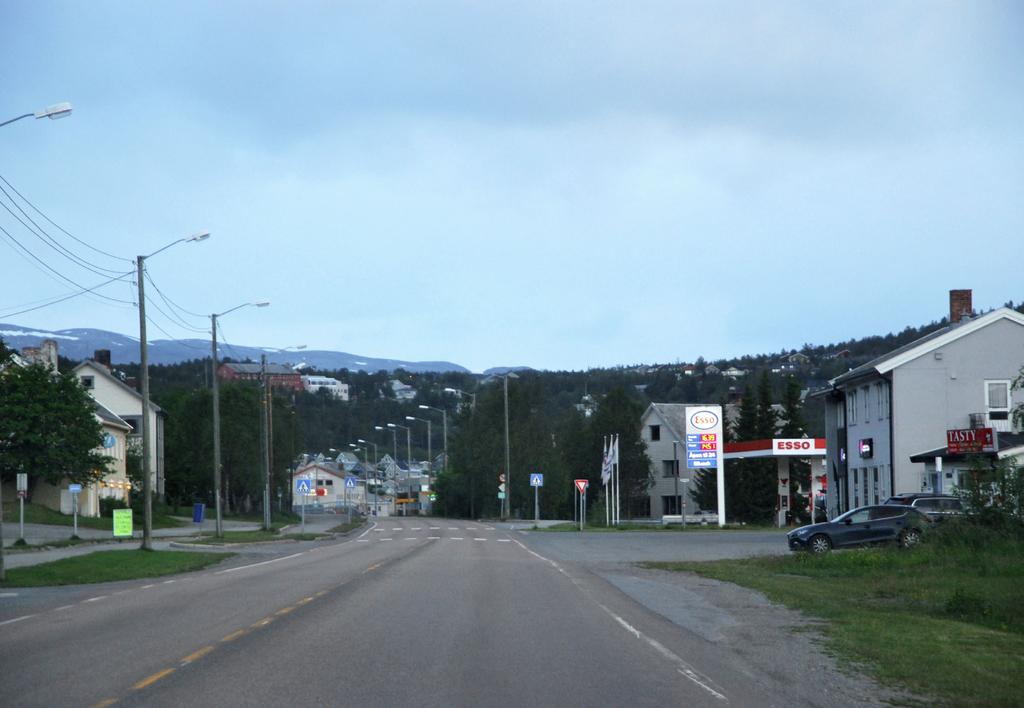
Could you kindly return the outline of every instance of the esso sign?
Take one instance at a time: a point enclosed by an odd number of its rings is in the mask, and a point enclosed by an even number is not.
[[[814,439],[776,439],[772,441],[775,454],[789,454],[793,455],[810,452],[814,449]]]
[[[689,419],[690,426],[695,429],[700,430],[709,430],[715,428],[719,423],[719,416],[713,412],[708,410],[701,410],[692,414]]]

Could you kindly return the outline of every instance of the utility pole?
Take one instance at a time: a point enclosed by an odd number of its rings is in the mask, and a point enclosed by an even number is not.
[[[144,272],[145,256],[139,255],[137,259],[137,279],[140,328],[140,370],[142,405],[141,423],[142,441],[143,500],[144,516],[142,550],[152,550],[152,491],[150,454],[151,454],[150,426],[149,421],[150,407],[148,365],[148,348],[146,326],[144,283]]]
[[[502,518],[507,519],[510,517],[510,500],[512,487],[510,469],[510,448],[509,425],[508,386],[508,377],[511,372],[507,372],[504,377],[504,412],[505,434],[505,464],[506,490],[504,502],[505,512]]]
[[[221,492],[221,447],[219,397],[217,335],[217,314],[211,314],[211,327],[212,335],[211,342],[212,370],[213,422],[214,473],[216,519],[215,534],[217,538],[223,538]]]
[[[270,499],[270,477],[268,451],[268,432],[267,397],[268,381],[266,369],[266,354],[261,354],[261,363],[262,401],[261,408],[261,454],[264,477],[264,530],[271,530],[271,519],[269,503]]]

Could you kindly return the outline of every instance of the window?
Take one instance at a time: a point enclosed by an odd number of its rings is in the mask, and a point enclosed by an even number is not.
[[[1009,423],[1000,424],[999,422],[1009,420],[1010,406],[1010,389],[1011,383],[1008,379],[1000,381],[985,381],[985,398],[987,418],[992,427],[1002,432],[1010,432]]]
[[[681,497],[670,495],[662,495],[662,515],[676,515],[680,513],[680,501]]]
[[[873,475],[873,480],[872,499],[871,503],[875,504],[879,504],[879,472],[878,467],[872,467]]]
[[[853,475],[854,507],[858,507],[861,506],[860,501],[860,490],[858,480],[858,469],[854,468],[852,471]]]
[[[94,376],[82,376],[80,380],[82,387],[89,390],[94,389]]]
[[[864,420],[866,423],[869,419],[870,413],[869,398],[870,386],[864,386],[861,390],[863,397],[863,408]]]
[[[845,407],[841,405],[835,406],[837,419],[837,428],[841,429],[846,427]]]
[[[877,411],[878,420],[884,419],[884,385],[881,381],[875,384],[875,388]]]
[[[848,420],[850,425],[855,425],[857,422],[857,412],[858,392],[855,390],[851,390],[848,395]]]
[[[676,476],[677,465],[675,460],[662,460],[662,478],[671,478]]]
[[[660,425],[649,425],[649,437],[651,441],[656,441],[660,440]]]

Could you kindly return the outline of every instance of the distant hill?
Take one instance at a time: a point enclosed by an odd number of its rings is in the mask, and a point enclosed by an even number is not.
[[[465,367],[446,361],[411,361],[373,358],[335,351],[309,350],[283,352],[269,351],[260,348],[220,343],[219,357],[242,361],[249,359],[258,361],[265,352],[269,361],[277,363],[304,364],[316,369],[331,371],[345,369],[371,372],[401,369],[416,373],[435,372],[451,372],[470,373]],[[58,342],[60,356],[75,360],[91,358],[97,349],[110,349],[113,364],[137,363],[140,359],[138,338],[98,329],[72,329],[49,331],[0,323],[0,338],[12,349],[35,346],[45,339],[52,339]],[[148,350],[150,364],[174,364],[191,360],[207,358],[210,354],[209,340],[187,339],[183,340],[150,340]]]

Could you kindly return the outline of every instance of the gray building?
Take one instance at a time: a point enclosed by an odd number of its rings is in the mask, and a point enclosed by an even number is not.
[[[1024,401],[1024,393],[1013,391],[1012,382],[1024,363],[1024,315],[1005,307],[973,318],[970,290],[951,290],[949,325],[831,380],[829,390],[816,394],[825,396],[829,517],[853,507],[880,502],[892,494],[925,491],[945,493],[958,484],[962,468],[954,467],[938,472],[910,458],[946,445],[946,430],[987,427],[1003,433],[1013,433],[1012,407]]]

